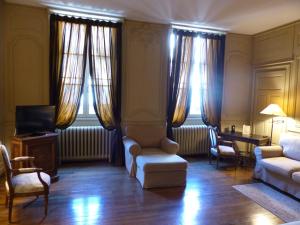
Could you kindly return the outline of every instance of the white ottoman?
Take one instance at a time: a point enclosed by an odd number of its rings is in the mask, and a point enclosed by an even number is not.
[[[143,188],[165,187],[182,186],[186,186],[186,179],[187,161],[180,157],[174,154],[154,154],[152,155],[141,155],[137,156],[136,160],[137,164],[137,171],[136,176]]]

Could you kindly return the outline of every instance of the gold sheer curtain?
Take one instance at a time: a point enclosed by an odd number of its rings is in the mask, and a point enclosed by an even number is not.
[[[187,35],[179,31],[174,33],[175,37],[175,46],[173,52],[173,56],[171,60],[170,67],[169,93],[168,96],[168,116],[167,121],[168,125],[168,129],[167,133],[169,138],[173,138],[172,127],[178,127],[182,125],[186,119],[189,110],[190,102],[190,79],[192,63],[193,53],[193,46],[194,40],[193,36]]]
[[[94,101],[94,108],[97,116],[100,122],[105,129],[112,130],[114,133],[114,137],[112,141],[112,153],[111,158],[113,163],[120,165],[124,165],[124,154],[122,141],[121,118],[121,24],[108,24],[99,22],[101,23],[91,25],[89,41],[89,52],[90,72],[92,80],[92,85]]]
[[[216,35],[212,36],[203,36],[204,41],[202,43],[201,50],[204,53],[199,55],[203,55],[206,67],[206,71],[202,74],[201,91],[202,102],[201,107],[201,113],[203,121],[206,125],[217,126],[220,130],[221,113],[222,105],[223,87],[224,65],[225,38],[225,37],[224,35]]]
[[[98,26],[91,26],[90,45],[90,67],[92,79],[92,83],[94,96],[94,107],[97,115],[101,123],[105,128],[110,129],[110,128],[115,129],[116,123],[114,112],[114,107],[116,106],[116,102],[117,89],[116,85],[117,77],[117,56],[116,47],[117,29],[112,27]]]
[[[50,50],[51,52],[50,57],[51,63],[50,73],[52,77],[51,92],[51,102],[56,105],[56,126],[59,128],[65,128],[71,125],[75,121],[80,102],[81,93],[82,93],[86,63],[87,45],[87,24],[78,23],[70,18],[65,19],[56,15],[51,15],[50,22],[51,20],[50,41]]]

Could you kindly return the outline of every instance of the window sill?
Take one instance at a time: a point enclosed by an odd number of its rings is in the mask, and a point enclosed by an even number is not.
[[[199,116],[188,116],[186,120],[183,125],[205,125],[203,122],[201,117]]]
[[[72,125],[73,126],[101,126],[101,125],[97,117],[95,116],[86,117],[82,117],[78,116],[75,121]]]

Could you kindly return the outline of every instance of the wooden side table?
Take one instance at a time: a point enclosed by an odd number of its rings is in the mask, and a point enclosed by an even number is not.
[[[52,183],[56,181],[60,178],[57,174],[57,169],[58,165],[57,158],[57,141],[58,133],[47,133],[39,136],[16,136],[12,138],[11,145],[11,154],[12,158],[23,156],[30,156],[35,157],[35,162],[36,167],[42,168],[44,172],[50,175]],[[25,164],[18,165],[14,165],[15,168],[24,167],[29,166]]]

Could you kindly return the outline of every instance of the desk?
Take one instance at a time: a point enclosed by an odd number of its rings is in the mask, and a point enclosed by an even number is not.
[[[219,134],[221,135],[222,139],[232,141],[238,141],[256,145],[257,146],[261,146],[270,145],[270,139],[268,136],[256,135],[244,135],[240,132],[230,133],[232,132],[224,132]],[[251,151],[240,151],[239,149],[239,155],[241,162],[242,165],[249,164],[252,168],[254,165],[254,157]],[[236,144],[236,148],[238,148]]]
[[[224,140],[237,141],[244,142],[258,146],[270,145],[270,139],[268,136],[256,135],[244,135],[240,132],[234,132],[236,133],[228,132],[222,132],[224,133],[220,133],[220,135]]]

